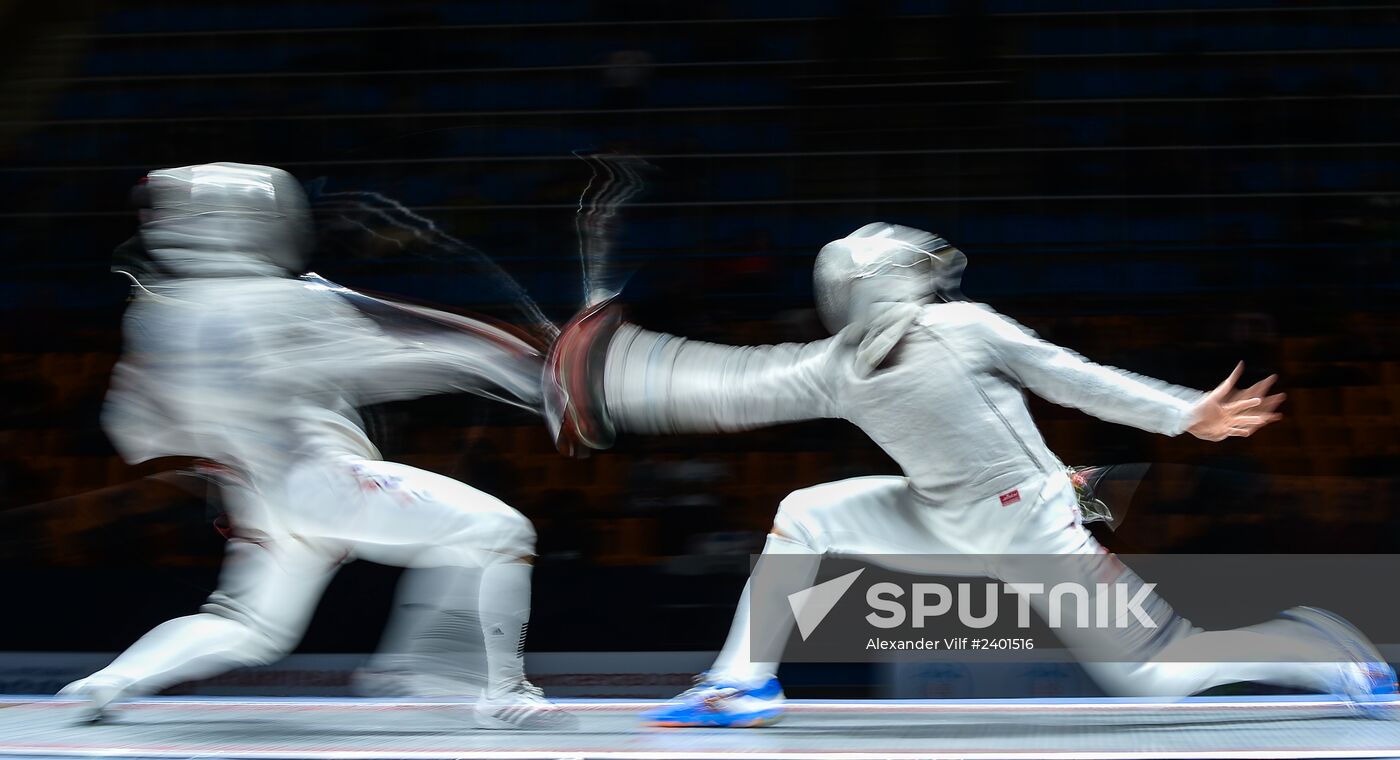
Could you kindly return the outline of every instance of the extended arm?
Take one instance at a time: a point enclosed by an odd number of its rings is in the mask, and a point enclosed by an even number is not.
[[[1150,378],[1090,362],[1073,352],[1040,339],[1033,333],[988,308],[979,312],[986,340],[999,367],[1030,391],[1054,403],[1079,409],[1103,420],[1172,436],[1182,433],[1190,426],[1193,408],[1204,397],[1203,393]]]
[[[673,433],[741,430],[782,423],[838,416],[826,387],[826,366],[832,341],[750,347],[722,346],[649,331],[633,325],[622,325],[609,346],[604,373],[604,399],[608,413],[621,429],[649,433]]]
[[[1206,440],[1217,441],[1227,437],[1245,437],[1281,417],[1275,411],[1284,399],[1284,394],[1266,395],[1276,378],[1272,376],[1244,390],[1234,390],[1244,365],[1238,365],[1225,381],[1208,394],[1088,361],[1073,352],[1037,338],[1031,331],[987,309],[984,320],[990,345],[1002,368],[1034,393],[1058,404],[1077,408],[1101,419],[1171,436],[1186,432]]]
[[[840,416],[827,382],[833,341],[754,347],[732,347],[700,342],[649,331],[621,321],[620,307],[607,301],[582,312],[566,325],[546,358],[544,377],[545,419],[560,451],[575,455],[610,447],[618,430],[649,433],[731,431],[795,421]]]
[[[337,299],[324,299],[313,318],[306,320],[290,363],[278,369],[320,379],[323,387],[333,387],[361,405],[454,391],[474,393],[538,412],[540,405],[540,370],[544,356],[536,347],[507,331],[480,320],[360,294],[322,280],[309,283],[310,288],[331,290],[356,308],[348,308]]]

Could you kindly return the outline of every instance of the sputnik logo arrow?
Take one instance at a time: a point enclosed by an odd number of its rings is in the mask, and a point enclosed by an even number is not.
[[[865,572],[863,568],[847,574],[788,595],[789,604],[792,609],[801,637],[805,641],[830,612],[852,585],[858,576]]]

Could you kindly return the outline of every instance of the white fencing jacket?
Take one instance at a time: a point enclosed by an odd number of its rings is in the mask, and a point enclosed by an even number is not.
[[[140,289],[124,318],[124,351],[114,371],[103,411],[103,426],[121,455],[131,463],[169,455],[209,458],[239,472],[261,488],[281,478],[292,465],[307,458],[343,455],[378,458],[377,452],[362,429],[354,407],[448,391],[474,392],[533,409],[540,405],[540,352],[508,333],[468,318],[368,298],[400,313],[406,325],[382,326],[346,300],[365,297],[319,279],[303,280],[274,276],[228,276],[162,280],[151,292]]]
[[[997,505],[1007,493],[1030,500],[1047,477],[1064,477],[1064,467],[1047,447],[1029,412],[1023,390],[1107,421],[1173,436],[1185,431],[1201,393],[1090,362],[1072,352],[1043,340],[982,304],[955,302],[928,305],[890,304],[864,328],[850,328],[835,337],[813,343],[734,348],[692,341],[624,325],[609,344],[603,386],[605,407],[619,429],[650,433],[726,431],[818,418],[841,418],[856,424],[902,467],[916,496],[946,513],[950,524],[975,525],[983,520],[963,520],[958,514]]]

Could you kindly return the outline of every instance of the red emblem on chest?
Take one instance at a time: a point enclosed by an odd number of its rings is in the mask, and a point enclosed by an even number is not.
[[[1019,490],[1011,490],[1011,491],[1004,493],[999,496],[1000,503],[1004,507],[1011,505],[1020,501],[1021,499],[1019,492]]]

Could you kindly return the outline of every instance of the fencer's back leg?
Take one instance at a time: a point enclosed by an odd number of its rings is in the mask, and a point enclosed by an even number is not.
[[[290,538],[256,543],[235,539],[228,543],[218,588],[198,614],[164,622],[145,635],[105,668],[70,687],[69,694],[89,701],[89,712],[99,716],[110,703],[125,698],[153,693],[175,684],[205,678],[236,668],[271,663],[291,650],[302,637],[322,593],[339,566],[338,558],[330,558],[321,550]]]

